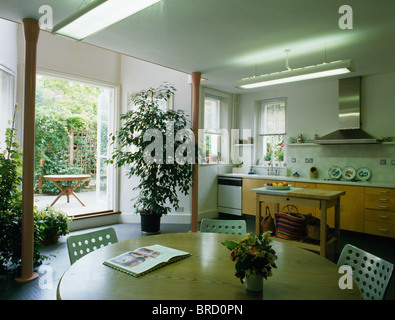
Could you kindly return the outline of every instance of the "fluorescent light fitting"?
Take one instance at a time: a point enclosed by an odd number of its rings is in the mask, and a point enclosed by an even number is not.
[[[122,20],[156,3],[161,0],[97,0],[91,2],[74,14],[58,24],[53,28],[52,33],[61,35],[72,38],[77,40],[81,40]]]
[[[344,74],[356,71],[352,59],[343,60],[300,68],[287,70],[279,72],[253,77],[242,79],[236,83],[236,87],[244,89],[249,89],[280,84],[300,81],[324,77],[327,77]]]

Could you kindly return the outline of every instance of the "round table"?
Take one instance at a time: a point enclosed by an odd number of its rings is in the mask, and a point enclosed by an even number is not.
[[[208,233],[175,233],[142,237],[119,242],[90,253],[77,261],[66,271],[59,282],[57,294],[58,299],[89,300],[125,299],[136,300],[216,300],[275,299],[361,299],[361,293],[354,282],[353,289],[340,289],[338,285],[339,280],[342,275],[338,273],[338,266],[332,262],[312,252],[284,243],[274,241],[274,248],[278,254],[277,269],[273,269],[273,275],[264,281],[264,288],[263,293],[255,293],[247,291],[238,278],[234,276],[235,269],[230,257],[230,251],[220,243],[225,240],[239,240],[243,236],[235,235]],[[159,244],[176,249],[189,252],[192,256],[161,268],[137,278],[103,265],[103,261],[128,251],[154,244]]]

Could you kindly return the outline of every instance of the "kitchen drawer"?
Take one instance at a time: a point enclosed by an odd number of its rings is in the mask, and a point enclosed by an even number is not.
[[[365,194],[366,194],[385,195],[395,197],[395,189],[389,188],[368,187],[365,187]]]
[[[316,184],[314,183],[297,182],[296,182],[295,182],[293,186],[297,188],[311,188],[315,189],[316,188]],[[293,183],[291,182],[290,182],[291,184]]]
[[[395,204],[387,203],[383,203],[372,201],[367,201],[366,199],[365,204],[365,208],[370,209],[382,210],[389,211],[395,211]]]
[[[365,201],[372,202],[382,203],[387,204],[395,204],[395,197],[383,194],[365,194]]]
[[[369,209],[365,209],[365,220],[368,221],[374,221],[379,222],[390,223],[395,224],[395,212],[387,211],[375,210]]]
[[[367,221],[365,223],[365,233],[367,233],[377,235],[394,238],[395,236],[395,225],[393,224],[379,222]]]

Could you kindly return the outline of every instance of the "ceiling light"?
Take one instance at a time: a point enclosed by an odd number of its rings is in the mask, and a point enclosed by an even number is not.
[[[58,24],[53,28],[52,33],[58,34],[78,40],[81,40],[122,20],[160,1],[161,0],[96,0],[91,2],[74,14]]]
[[[288,70],[242,79],[236,83],[236,87],[244,89],[249,89],[280,84],[300,81],[324,77],[327,77],[344,74],[355,71],[355,69],[352,59],[343,60],[300,68],[294,69],[288,68],[288,62],[287,65]]]

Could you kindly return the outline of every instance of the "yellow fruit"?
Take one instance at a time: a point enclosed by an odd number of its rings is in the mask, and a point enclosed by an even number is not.
[[[276,183],[271,184],[274,186],[278,186],[278,184]]]
[[[278,186],[281,187],[283,186],[283,183],[279,183]]]

